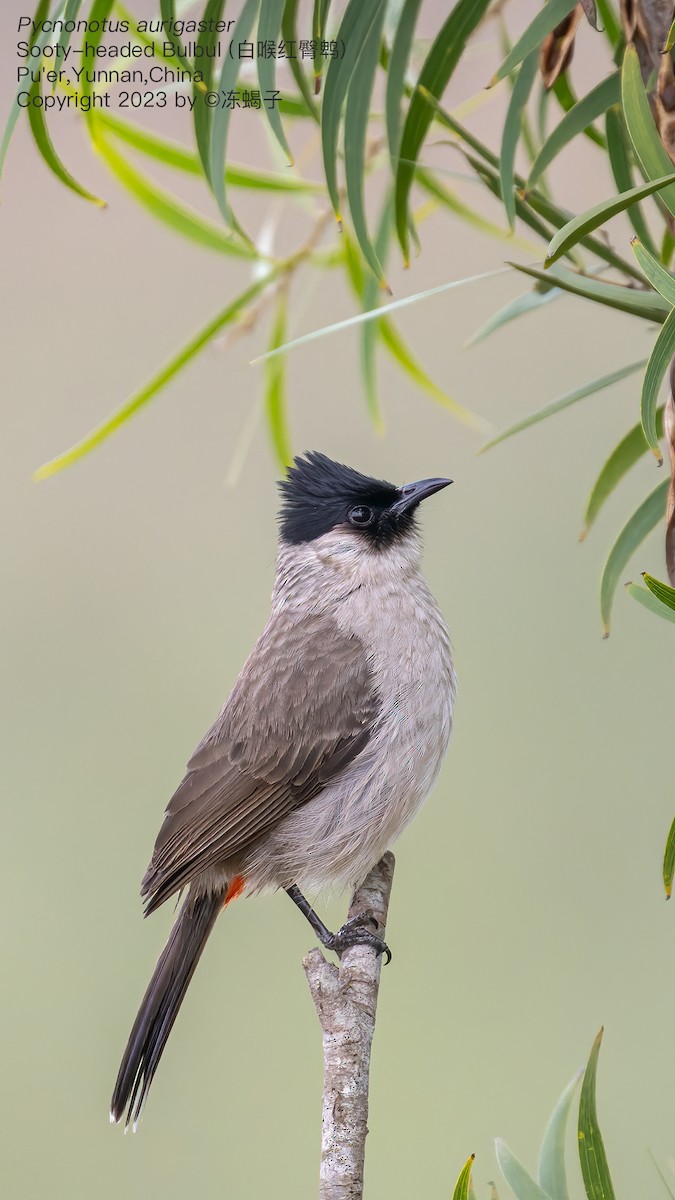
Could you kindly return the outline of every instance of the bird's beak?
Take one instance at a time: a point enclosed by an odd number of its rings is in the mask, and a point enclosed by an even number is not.
[[[452,483],[452,480],[443,478],[430,478],[401,486],[399,490],[400,499],[393,504],[390,511],[396,514],[401,514],[411,511],[423,500]]]

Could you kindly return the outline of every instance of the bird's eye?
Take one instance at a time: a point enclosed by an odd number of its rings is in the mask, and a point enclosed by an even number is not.
[[[348,514],[349,521],[352,525],[363,528],[368,526],[373,522],[374,516],[373,510],[369,507],[365,505],[357,505],[350,510]]]

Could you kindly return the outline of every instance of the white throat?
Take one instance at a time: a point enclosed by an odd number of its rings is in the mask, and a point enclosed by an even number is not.
[[[405,536],[380,549],[370,545],[363,535],[344,528],[337,528],[309,542],[297,544],[279,543],[272,605],[286,607],[290,604],[303,604],[315,609],[332,607],[336,602],[358,589],[390,591],[401,588],[405,581],[419,573],[422,551],[421,539],[414,529],[406,531]]]

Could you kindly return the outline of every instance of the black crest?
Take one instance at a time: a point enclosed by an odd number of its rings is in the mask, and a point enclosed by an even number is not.
[[[278,484],[283,497],[279,520],[281,535],[285,541],[294,544],[310,541],[343,524],[356,525],[350,518],[350,513],[361,505],[373,511],[373,519],[369,526],[359,531],[376,545],[383,545],[411,525],[412,514],[395,514],[390,512],[391,507],[400,499],[401,491],[389,482],[369,477],[316,451],[311,451],[296,458],[285,479]]]

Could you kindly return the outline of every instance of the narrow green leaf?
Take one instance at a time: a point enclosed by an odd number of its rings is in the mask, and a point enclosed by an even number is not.
[[[500,1169],[508,1185],[514,1193],[518,1200],[552,1200],[547,1194],[532,1178],[515,1156],[507,1144],[500,1138],[495,1138],[495,1152]]]
[[[417,180],[427,193],[477,231],[512,247],[519,246],[525,251],[531,253],[538,249],[532,242],[511,233],[483,216],[472,207],[464,203],[458,195],[439,182],[434,173],[423,168],[417,163]],[[546,235],[547,241],[550,235],[547,231]]]
[[[218,89],[221,94],[219,107],[214,109],[211,123],[209,153],[209,179],[213,193],[224,219],[229,226],[243,233],[235,219],[227,199],[225,169],[227,143],[231,113],[231,109],[222,106],[223,94],[227,95],[236,85],[239,69],[239,60],[227,54],[224,58]],[[245,0],[240,10],[233,33],[232,40],[235,45],[247,41],[257,17],[260,0]]]
[[[312,38],[317,43],[318,53],[314,61],[314,86],[315,94],[319,94],[321,86],[323,57],[319,54],[322,41],[326,40],[326,29],[331,0],[314,0],[312,27]]]
[[[625,50],[622,73],[622,103],[627,128],[638,160],[647,179],[651,180],[664,177],[673,170],[673,165],[662,143],[654,123],[648,98],[642,79],[637,53],[633,45],[628,45]],[[662,199],[670,212],[675,215],[675,185],[661,192]]]
[[[675,247],[675,238],[669,229],[665,227],[663,234],[660,256],[661,260],[664,266],[669,267]],[[643,238],[648,248],[652,248],[650,242]]]
[[[258,40],[263,42],[270,41],[279,42],[285,0],[265,0],[261,7],[257,35]],[[276,72],[277,62],[276,58],[259,55],[257,59],[257,70],[261,96],[276,90]],[[293,157],[285,135],[280,113],[276,105],[264,107],[271,128],[279,144],[292,165]]]
[[[671,169],[668,175],[638,186],[602,202],[569,221],[554,237],[549,246],[544,265],[548,266],[554,263],[571,247],[577,245],[585,235],[593,231],[612,217],[623,211],[631,205],[656,191],[672,185],[675,175]]]
[[[672,894],[673,880],[675,873],[675,820],[673,820],[669,832],[664,853],[663,870],[663,879],[666,896],[669,900]],[[671,619],[675,621],[675,612],[672,605],[668,607],[671,614]]]
[[[31,27],[30,33],[28,36],[28,42],[29,46],[37,46],[38,42],[38,37],[36,29],[40,29],[40,27],[49,15],[49,0],[39,0],[35,11],[35,15],[32,19],[36,28]]]
[[[565,1137],[568,1117],[575,1091],[583,1074],[583,1070],[575,1075],[563,1092],[548,1122],[540,1150],[537,1172],[537,1180],[540,1187],[550,1196],[551,1200],[568,1200],[568,1194],[565,1161]]]
[[[400,159],[396,173],[395,198],[396,227],[405,263],[409,262],[409,199],[415,172],[415,164],[440,99],[464,51],[467,41],[484,16],[490,0],[458,0],[432,44],[423,65],[409,104],[400,144]]]
[[[401,134],[401,100],[404,94],[405,77],[413,41],[421,0],[404,0],[392,45],[387,70],[385,113],[389,149],[394,171],[398,160]]]
[[[194,210],[178,201],[172,194],[164,191],[138,171],[113,148],[108,140],[102,135],[100,123],[96,117],[92,123],[94,143],[106,164],[120,182],[152,216],[183,236],[209,249],[240,258],[254,260],[259,257],[255,249],[234,239],[232,235]]]
[[[511,95],[503,127],[500,160],[500,178],[503,200],[509,226],[512,231],[515,226],[516,208],[514,190],[515,155],[522,128],[524,111],[538,70],[539,60],[539,49],[532,51],[524,60],[518,73]]]
[[[671,610],[675,610],[675,589],[651,576],[647,573],[643,573],[643,579],[650,592],[658,598],[661,603]]]
[[[671,306],[675,306],[675,278],[666,270],[662,264],[655,259],[637,237],[632,239],[631,244],[637,260],[645,276],[655,289]]]
[[[152,399],[227,325],[233,323],[251,302],[274,281],[282,270],[274,267],[264,278],[259,279],[232,301],[175,355],[138,391],[109,417],[68,450],[41,466],[35,474],[34,479],[42,480],[69,466],[84,457],[109,437]]]
[[[522,146],[530,164],[535,160],[537,152],[537,143],[531,125],[526,102],[521,107],[521,111],[516,133],[516,141],[522,139]],[[501,19],[500,24],[500,36],[501,50],[504,55],[510,52],[512,44],[507,31],[505,23]],[[508,86],[512,93],[523,65],[508,77]],[[523,61],[526,63],[530,57],[534,57],[538,66],[539,54],[535,51]],[[533,75],[530,91],[535,79]],[[529,100],[529,92],[525,101]]]
[[[331,0],[314,0],[312,22],[312,39],[318,42],[326,39],[326,34],[328,14],[330,9]]]
[[[566,70],[557,77],[551,90],[564,112],[569,113],[579,102],[570,82],[569,74]],[[586,126],[583,131],[584,135],[602,149],[606,147],[605,137],[591,124]]]
[[[465,348],[472,347],[489,336],[494,332],[511,321],[565,295],[564,291],[556,287],[538,290],[534,289],[515,298],[495,313],[465,343]]]
[[[621,26],[614,10],[612,0],[597,0],[597,6],[604,29],[610,44],[615,48],[620,44],[623,36]]]
[[[371,321],[362,326],[360,333],[361,365],[368,412],[376,429],[381,432],[385,428],[378,402],[376,372],[376,350],[378,338],[382,327],[382,322]],[[375,253],[378,262],[386,263],[392,226],[392,211],[391,196],[387,195],[384,202],[376,236]],[[378,307],[380,291],[377,278],[369,271],[362,279],[358,292],[364,311],[369,311]]]
[[[18,102],[19,93],[26,91],[25,81],[21,80],[13,96],[12,102],[0,145],[0,175],[1,175],[12,135],[20,114],[22,110]],[[42,32],[35,40],[29,39],[31,44],[43,49],[51,36],[50,32]],[[51,15],[51,19],[56,19],[60,17],[63,11],[66,0],[59,0]],[[45,6],[42,0],[38,0],[34,18],[36,22],[42,19],[40,15],[41,11]]]
[[[675,622],[675,613],[664,605],[648,590],[633,582],[625,584],[627,593],[652,613],[668,621]]]
[[[299,60],[292,57],[287,60],[299,91],[306,104],[308,110],[318,123],[320,119],[318,109],[308,83],[306,75]],[[299,0],[286,0],[282,20],[282,40],[286,43],[298,43],[297,20],[297,12]]]
[[[461,1171],[454,1189],[452,1200],[470,1200],[471,1178],[471,1174],[475,1155],[472,1154]]]
[[[656,415],[659,391],[672,357],[675,352],[675,309],[672,309],[658,335],[647,364],[641,392],[640,411],[642,428],[648,444],[660,465],[662,461],[658,440],[656,424]]]
[[[614,267],[624,275],[637,279],[642,283],[639,271],[630,260],[624,258],[616,253],[603,237],[598,237],[588,234],[578,243],[609,265]],[[573,218],[570,213],[553,204],[547,196],[535,190],[528,194],[527,204],[559,230]],[[574,247],[566,252],[571,259],[576,251]]]
[[[197,37],[197,54],[194,60],[204,64],[201,68],[204,79],[204,86],[207,92],[213,90],[212,85],[215,59],[210,56],[219,39],[215,30],[222,17],[225,0],[208,0],[204,9],[204,27]],[[213,111],[205,102],[195,83],[192,90],[193,110],[193,121],[198,152],[206,180],[210,180],[210,145]]]
[[[491,87],[504,78],[535,49],[539,48],[547,35],[570,13],[575,6],[575,0],[549,0],[537,14],[534,19],[515,44],[490,82],[488,86]]]
[[[41,28],[49,15],[50,0],[38,0],[37,7],[33,18],[33,22],[27,39],[30,48],[37,47],[42,48],[39,44],[37,29]],[[53,37],[50,33],[49,40],[53,41]]]
[[[606,116],[606,130],[608,154],[618,193],[630,190],[634,185],[629,149],[629,139],[620,105],[614,105],[608,108]],[[626,211],[632,227],[650,251],[655,254],[656,250],[645,218],[638,203],[629,207]]]
[[[344,147],[346,185],[352,221],[359,246],[371,270],[382,286],[389,290],[384,275],[382,265],[369,236],[364,197],[364,176],[366,140],[372,92],[379,59],[380,42],[387,0],[371,0],[372,18],[351,78],[346,101]]]
[[[176,59],[175,55],[164,53],[165,40],[162,32],[155,34],[140,28],[141,17],[135,15],[129,11],[121,0],[114,0],[114,11],[117,18],[129,21],[129,38],[132,43],[147,47],[151,47],[153,52],[152,56],[170,68],[176,66]],[[203,84],[199,84],[199,88],[203,88]]]
[[[436,98],[428,95],[428,101],[434,110],[434,119],[445,128],[452,132],[459,141],[479,155],[482,160],[493,168],[497,168],[499,164],[498,156],[472,134],[468,128],[463,125],[447,112]],[[407,84],[404,89],[407,95],[413,96],[414,90]]]
[[[612,547],[604,568],[601,581],[600,605],[603,630],[603,636],[608,637],[610,629],[610,618],[614,595],[622,574],[634,552],[648,534],[664,517],[665,503],[669,480],[665,478],[642,503],[629,519]]]
[[[65,53],[70,45],[72,34],[72,30],[67,28],[68,24],[76,20],[83,0],[66,0],[65,9],[63,15],[63,27],[60,32],[56,44],[56,49],[54,59],[55,63],[60,64],[65,61]],[[56,81],[52,86],[52,91],[56,90]]]
[[[175,57],[182,69],[191,73],[192,67],[188,59],[180,36],[174,30],[174,23],[176,19],[176,11],[175,0],[159,0],[160,12],[163,19],[172,31],[168,40],[172,41],[175,51]]]
[[[378,319],[366,322],[362,327],[361,354],[365,385],[372,378],[374,388],[374,367],[369,366],[378,337],[392,358],[417,386],[464,424],[484,434],[491,431],[493,425],[478,414],[466,408],[437,386],[414,356],[394,323],[387,316],[380,316],[378,311]],[[365,310],[369,310],[377,297],[377,284],[370,272],[365,277],[357,250],[349,235],[344,235],[344,257],[351,283]],[[385,230],[381,227],[376,248],[384,260],[386,257]],[[377,413],[376,397],[369,397],[369,407],[372,413]]]
[[[342,58],[331,59],[327,70],[321,116],[322,151],[326,181],[332,205],[338,219],[341,220],[337,173],[337,147],[342,108],[361,49],[373,19],[380,14],[380,0],[365,5],[362,0],[349,0],[341,21],[337,36],[339,43],[344,45],[344,54]]]
[[[582,99],[578,101],[551,133],[542,147],[532,167],[526,187],[532,188],[558,154],[576,137],[581,133],[606,111],[611,104],[619,103],[621,92],[621,81],[619,72],[615,72],[595,87]]]
[[[483,178],[495,195],[500,195],[498,170],[499,158],[493,152],[433,98],[428,98],[434,109],[434,118],[454,135],[458,148],[479,176]],[[538,213],[558,229],[566,224],[572,214],[553,203],[549,197],[536,190],[528,195],[528,202],[518,214],[524,221]],[[631,263],[617,255],[600,238],[588,237],[583,244],[595,254],[623,272],[639,277],[639,272],[635,271]],[[525,180],[516,174],[515,181],[519,188],[525,188]]]
[[[515,202],[516,206],[516,215],[520,219],[541,238],[548,243],[552,235],[551,227],[534,211],[533,202],[534,192],[525,203],[516,192]],[[488,165],[469,153],[460,146],[468,163],[472,166],[481,182],[483,182],[491,193],[501,201],[502,197],[501,186],[498,173]]]
[[[356,244],[346,230],[342,239],[342,255],[352,287],[358,299],[362,302],[365,278],[362,260],[359,255]]]
[[[153,57],[171,68],[175,68],[176,62],[176,55],[164,52],[165,38],[163,33],[154,34],[140,28],[140,17],[130,12],[120,0],[114,0],[114,9],[116,16],[129,21],[129,34],[131,41],[144,46],[153,47]],[[205,85],[200,82],[195,87],[202,92],[206,91]],[[202,74],[204,65],[203,61],[198,69]],[[179,12],[180,7],[178,4],[175,11]],[[187,65],[191,72],[195,69]]]
[[[42,26],[43,23],[49,15],[49,8],[50,0],[38,0],[38,3],[33,20],[33,25],[38,28]],[[28,38],[29,47],[32,47],[38,44],[38,36],[34,28],[32,26]]]
[[[97,56],[97,50],[103,41],[106,22],[114,6],[115,0],[93,0],[88,16],[88,31],[86,37],[89,52],[86,58],[91,62],[96,62]],[[81,84],[81,97],[86,98],[92,94],[92,84],[85,71]],[[92,117],[93,110],[88,110],[88,120]]]
[[[282,116],[297,119],[297,118],[304,119],[316,118],[314,112],[310,110],[302,96],[281,92],[277,101],[277,106]],[[297,64],[297,60],[291,60]]]
[[[652,293],[641,292],[634,288],[605,282],[590,276],[586,276],[558,265],[547,269],[512,262],[508,264],[516,270],[533,278],[556,285],[572,293],[601,304],[662,324],[671,310],[661,297]]]
[[[360,345],[361,353],[361,370],[366,401],[366,408],[376,431],[381,434],[386,429],[377,392],[376,355],[377,341],[380,330],[380,322],[369,322],[363,327]]]
[[[675,45],[675,19],[669,29],[664,47],[662,52],[665,54],[671,51]]]
[[[581,1169],[588,1200],[616,1200],[610,1176],[603,1142],[597,1120],[596,1105],[596,1078],[598,1057],[603,1033],[601,1029],[593,1045],[582,1083],[579,1110],[578,1137]]]
[[[395,325],[384,316],[380,321],[380,333],[383,344],[398,364],[417,386],[464,424],[469,427],[484,434],[492,428],[491,424],[478,414],[462,405],[437,386],[411,352]]]
[[[558,398],[554,401],[510,426],[480,448],[479,454],[490,449],[518,433],[569,407],[575,403],[606,388],[639,371],[645,364],[645,360],[640,360],[587,383],[576,389]]]
[[[548,112],[551,92],[540,82],[538,89],[537,114],[537,134],[541,145],[545,142],[548,132]]]
[[[272,443],[280,466],[284,468],[290,464],[293,458],[288,428],[286,386],[286,358],[281,356],[270,360],[266,363],[264,375],[264,389],[265,407]],[[288,305],[287,290],[283,287],[279,295],[269,344],[271,349],[275,349],[283,343],[287,335],[287,309]]]
[[[106,202],[95,195],[78,182],[62,162],[56,151],[52,141],[44,114],[44,107],[35,107],[32,103],[27,110],[29,123],[35,143],[43,159],[49,168],[62,184],[84,199],[102,208],[106,207]],[[42,98],[41,77],[31,87],[30,94],[32,99]]]
[[[101,110],[96,112],[96,121],[112,134],[148,157],[165,165],[192,175],[202,176],[202,165],[198,155],[179,143]],[[227,186],[284,193],[313,194],[325,193],[325,189],[321,184],[292,175],[254,170],[243,165],[230,162],[226,167]]]
[[[448,282],[415,294],[388,303],[368,312],[363,312],[300,336],[273,351],[268,352],[253,359],[251,364],[256,364],[270,357],[280,354],[297,347],[369,321],[376,320],[387,314],[444,292],[505,273],[504,267],[496,270]]]
[[[538,190],[532,190],[524,202],[516,193],[516,210],[518,217],[548,242],[551,237],[551,231],[544,222],[559,229],[569,222],[571,215],[551,202],[549,198]],[[583,238],[580,244],[608,264],[615,267],[624,274],[642,281],[640,272],[632,263],[622,258],[607,245],[604,239],[588,235]],[[479,177],[494,195],[501,199],[501,189],[497,172],[489,163],[480,160],[460,146],[462,152]],[[515,181],[519,188],[525,186],[525,182],[516,174]],[[566,253],[570,260],[574,259],[575,249],[570,249]]]
[[[634,464],[649,450],[641,424],[637,423],[626,435],[615,448],[605,463],[594,485],[588,500],[584,516],[584,526],[579,540],[584,540],[605,502]],[[663,406],[658,409],[656,420],[658,437],[663,433]]]

